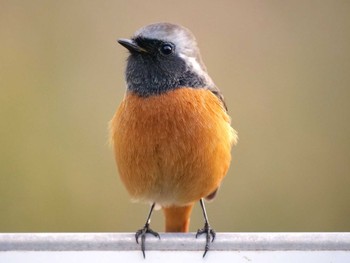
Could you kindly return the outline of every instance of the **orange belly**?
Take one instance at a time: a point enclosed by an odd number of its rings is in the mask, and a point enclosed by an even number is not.
[[[188,204],[208,195],[216,189],[227,172],[231,158],[231,145],[237,141],[237,135],[230,125],[230,120],[217,97],[209,91],[204,89],[180,88],[157,96],[143,97],[128,92],[110,123],[112,141],[119,173],[121,178],[132,198],[139,201],[155,202],[163,206]]]

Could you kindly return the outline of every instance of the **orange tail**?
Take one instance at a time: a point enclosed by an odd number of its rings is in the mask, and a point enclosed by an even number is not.
[[[194,203],[189,205],[180,207],[176,206],[168,207],[163,207],[163,211],[165,216],[165,231],[168,232],[188,232],[189,230],[190,217]]]

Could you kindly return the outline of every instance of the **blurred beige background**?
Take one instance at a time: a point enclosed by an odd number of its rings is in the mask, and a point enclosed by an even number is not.
[[[232,117],[232,125],[239,131],[240,143],[234,148],[232,165],[216,200],[207,207],[212,226],[218,231],[350,231],[350,27],[350,1],[181,1],[30,1],[0,0],[0,232],[39,231],[134,231],[142,226],[148,211],[148,205],[131,203],[117,175],[112,152],[108,145],[107,124],[121,100],[125,89],[123,75],[127,51],[116,43],[117,38],[130,36],[140,27],[152,22],[167,21],[181,24],[191,29],[197,37],[204,60],[212,77],[224,94]],[[191,231],[197,230],[204,223],[198,205],[193,213]],[[163,214],[159,212],[154,215],[152,223],[155,230],[163,231]]]

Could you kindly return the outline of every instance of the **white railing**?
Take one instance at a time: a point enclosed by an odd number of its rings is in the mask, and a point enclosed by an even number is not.
[[[204,237],[195,238],[195,233],[180,234],[170,233],[160,233],[161,241],[151,235],[146,238],[146,259],[144,259],[140,250],[140,246],[136,244],[134,234],[130,233],[10,233],[0,234],[0,263],[25,262],[77,262],[81,263],[94,262],[102,263],[107,262],[143,262],[147,261],[156,262],[232,262],[236,263],[243,262],[281,262],[285,263],[292,262],[342,262],[350,263],[350,233],[342,233],[218,233],[215,241],[211,244],[209,252],[203,260],[202,256],[205,243]]]

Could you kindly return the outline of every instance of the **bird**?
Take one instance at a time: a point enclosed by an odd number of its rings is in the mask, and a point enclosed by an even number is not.
[[[165,232],[188,232],[192,209],[195,203],[200,202],[204,219],[204,227],[197,231],[196,236],[205,235],[206,239],[203,257],[207,254],[211,242],[215,240],[216,233],[209,223],[204,201],[214,199],[222,181],[228,171],[231,160],[231,147],[237,143],[237,133],[231,126],[231,120],[222,94],[209,75],[200,53],[195,36],[190,30],[181,25],[165,22],[148,24],[138,30],[128,39],[118,39],[118,43],[128,50],[125,73],[126,91],[123,99],[109,124],[111,145],[112,145],[119,175],[132,200],[150,204],[150,210],[143,228],[136,232],[135,237],[137,244],[141,238],[141,250],[145,258],[146,235],[150,235],[160,238],[159,234],[150,227],[152,211],[157,207],[162,208],[165,218]]]

